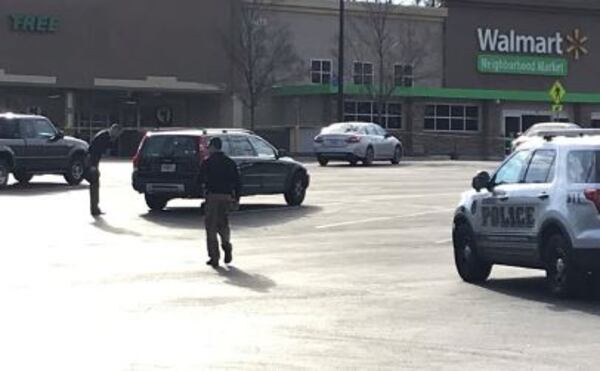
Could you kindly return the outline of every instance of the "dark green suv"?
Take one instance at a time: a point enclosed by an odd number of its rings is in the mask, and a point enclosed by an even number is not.
[[[208,157],[208,143],[211,138],[218,137],[223,140],[223,151],[238,164],[242,181],[242,191],[240,196],[271,194],[283,194],[287,203],[293,206],[300,205],[304,200],[309,183],[309,176],[305,167],[300,163],[285,155],[263,139],[249,131],[237,129],[186,129],[182,130],[148,132],[142,141],[133,161],[134,169],[132,178],[133,188],[138,192],[144,194],[147,205],[152,210],[162,210],[169,200],[177,198],[203,198],[205,194],[204,186],[199,179],[200,164]]]
[[[57,130],[50,120],[43,116],[2,113],[0,117],[0,188],[7,185],[10,172],[21,183],[28,183],[34,175],[49,174],[59,174],[64,176],[66,181],[71,185],[77,185],[84,179],[85,159],[88,149],[88,144],[84,141],[74,138],[65,136],[61,131]]]

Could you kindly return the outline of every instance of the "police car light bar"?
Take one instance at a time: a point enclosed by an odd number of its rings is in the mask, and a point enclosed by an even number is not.
[[[543,137],[546,141],[550,141],[556,137],[573,137],[596,136],[600,136],[600,129],[564,129],[560,130],[552,130],[540,131],[537,136]]]

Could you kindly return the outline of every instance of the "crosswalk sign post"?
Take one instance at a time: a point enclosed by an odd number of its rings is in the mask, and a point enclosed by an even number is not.
[[[549,91],[549,96],[551,100],[552,106],[552,110],[555,114],[555,120],[557,120],[564,108],[562,104],[564,98],[567,92],[563,85],[557,80],[552,86]]]

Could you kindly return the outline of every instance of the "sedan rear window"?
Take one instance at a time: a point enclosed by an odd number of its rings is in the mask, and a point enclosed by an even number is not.
[[[197,137],[187,136],[175,136],[160,135],[158,136],[150,136],[145,142],[141,152],[142,156],[149,157],[180,157],[197,156],[199,148]]]
[[[329,126],[322,129],[321,134],[335,134],[356,133],[360,133],[363,126],[359,125],[350,123],[340,123],[338,124],[334,124]]]
[[[569,153],[567,160],[567,165],[568,179],[570,183],[577,183],[581,184],[590,183],[600,183],[600,151],[596,150],[576,150]]]

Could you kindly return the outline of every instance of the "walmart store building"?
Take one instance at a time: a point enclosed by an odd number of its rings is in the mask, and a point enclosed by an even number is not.
[[[84,2],[29,0],[4,0],[0,13],[0,110],[43,113],[63,128],[84,137],[116,120],[129,128],[119,152],[128,155],[145,129],[175,126],[242,126],[248,122],[248,114],[239,97],[238,82],[219,35],[233,31],[238,23],[236,16],[242,0],[179,0],[175,3],[156,0],[91,0]],[[452,154],[466,158],[498,158],[504,153],[504,137],[522,131],[535,122],[553,119],[574,121],[586,126],[600,126],[600,22],[600,4],[593,0],[556,0],[542,5],[536,0],[447,0],[447,7],[440,9],[398,7],[390,19],[390,29],[398,38],[389,72],[397,85],[384,109],[382,124],[401,137],[408,153],[416,155]],[[264,21],[284,23],[291,29],[293,46],[304,65],[299,78],[276,87],[259,108],[256,130],[281,146],[300,152],[308,152],[318,128],[336,119],[336,74],[337,0],[282,0],[269,8]],[[364,86],[377,80],[376,58],[347,44],[345,116],[349,120],[378,120],[376,106]],[[558,80],[566,90],[560,111],[554,113],[549,91]],[[349,4],[349,17],[360,17],[361,5]]]

